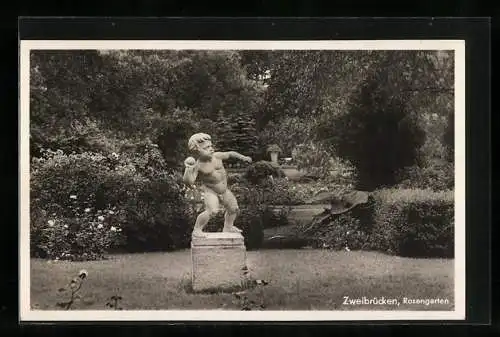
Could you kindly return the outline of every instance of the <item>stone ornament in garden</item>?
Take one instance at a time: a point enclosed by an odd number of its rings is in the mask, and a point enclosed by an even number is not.
[[[201,182],[204,195],[203,199],[205,208],[197,217],[192,234],[191,248],[192,270],[192,287],[193,291],[239,287],[243,285],[245,280],[246,260],[246,249],[243,236],[240,229],[233,225],[239,209],[236,198],[228,188],[227,173],[222,162],[230,158],[235,158],[250,163],[252,159],[235,151],[221,152],[214,152],[210,135],[203,133],[196,133],[188,140],[188,148],[195,153],[197,158],[189,157],[184,161],[185,169],[183,179],[186,184],[193,185],[197,179]],[[208,222],[218,211],[221,204],[225,207],[225,219],[222,233],[210,233],[202,231]]]
[[[237,233],[241,233],[240,229],[233,225],[239,209],[237,201],[234,195],[228,188],[227,173],[223,165],[223,161],[231,158],[235,158],[248,163],[252,162],[251,158],[234,151],[220,152],[215,152],[212,143],[211,136],[204,133],[197,133],[190,137],[188,144],[189,150],[194,152],[197,158],[189,157],[184,161],[185,169],[183,179],[186,184],[193,185],[197,179],[202,183],[202,189],[204,193],[204,202],[205,210],[198,215],[194,228],[192,233],[193,237],[205,237],[206,233],[203,230],[213,216],[218,212],[220,203],[225,207],[225,218],[223,232]]]
[[[267,151],[270,155],[271,157],[271,161],[276,164],[278,164],[278,156],[280,152],[281,154],[281,148],[276,144],[272,144],[268,146]]]

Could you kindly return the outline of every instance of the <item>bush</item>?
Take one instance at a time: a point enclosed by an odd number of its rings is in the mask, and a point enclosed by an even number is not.
[[[49,256],[61,255],[57,252],[51,253],[51,248],[61,247],[61,254],[69,249],[60,243],[65,241],[76,260],[85,255],[101,255],[102,251],[117,245],[104,243],[95,248],[90,244],[82,246],[81,242],[91,241],[98,242],[99,237],[95,237],[93,222],[100,212],[111,211],[120,215],[119,222],[108,225],[121,229],[119,249],[127,251],[168,250],[187,246],[191,227],[189,222],[191,218],[190,209],[178,181],[165,165],[157,147],[147,145],[140,149],[136,149],[130,154],[124,153],[107,156],[97,153],[65,154],[61,151],[46,151],[43,158],[33,158],[31,177],[31,219],[38,217],[42,220],[34,220],[31,230],[33,254]],[[65,225],[72,226],[68,234]],[[62,226],[60,230],[54,223]],[[86,208],[91,211],[83,212]]]
[[[179,187],[173,179],[168,178],[158,179],[136,186],[137,190],[135,197],[128,200],[124,206],[127,211],[127,222],[123,229],[125,235],[127,239],[125,250],[132,252],[154,251],[161,250],[170,250],[188,247],[190,236],[194,222],[190,222],[189,211],[189,207],[181,192]]]
[[[299,170],[306,170],[307,174],[304,178],[311,177],[318,177],[324,182],[342,184],[355,184],[356,180],[356,169],[349,161],[334,155],[333,149],[320,142],[308,141],[310,142],[298,144],[294,149],[292,154],[294,162],[296,162]]]
[[[81,209],[76,199],[71,198],[74,204],[70,209],[74,212],[72,217],[61,217],[56,214],[49,214],[45,211],[34,210],[32,214],[30,238],[31,253],[34,257],[65,260],[96,260],[105,258],[105,254],[111,249],[115,248],[123,243],[123,235],[120,223],[123,219],[123,213],[115,209],[96,210],[89,208]]]
[[[334,249],[340,249],[347,246],[352,250],[358,249],[379,251],[400,256],[417,257],[439,257],[452,258],[454,254],[454,200],[452,192],[434,192],[430,190],[406,189],[387,189],[373,192],[369,198],[367,203],[359,205],[347,213],[326,217],[326,213],[317,217],[325,219],[304,227],[302,231],[320,247],[328,247]]]
[[[424,167],[412,166],[404,170],[400,173],[401,181],[398,187],[403,188],[430,189],[436,191],[450,190],[454,188],[454,178],[455,180],[454,164],[443,160],[434,160]]]
[[[359,250],[366,249],[368,240],[367,234],[362,229],[361,221],[349,214],[342,214],[337,217],[334,220],[330,225],[316,227],[311,241],[316,248],[327,248],[335,250],[341,250],[347,248],[351,250]]]
[[[434,192],[430,190],[422,190],[409,189],[405,190],[381,190],[377,194],[378,205],[375,206],[374,225],[371,235],[371,243],[372,247],[402,256],[421,257],[445,257],[452,258],[454,254],[454,199],[452,191],[442,192]]]
[[[275,178],[281,178],[285,177],[284,172],[278,167],[267,161],[259,161],[250,165],[246,170],[243,176],[246,180],[253,184],[259,184],[268,179],[269,175]]]

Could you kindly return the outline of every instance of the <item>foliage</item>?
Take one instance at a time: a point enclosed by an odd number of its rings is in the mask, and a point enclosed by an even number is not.
[[[453,192],[433,192],[429,190],[380,190],[377,197],[379,203],[375,209],[375,224],[371,237],[372,245],[401,256],[422,257],[446,257],[453,258],[454,254],[454,201]]]
[[[417,158],[418,150],[424,141],[424,133],[417,122],[414,114],[408,110],[407,99],[405,95],[394,90],[395,83],[390,82],[389,69],[381,68],[373,76],[363,83],[350,103],[349,113],[338,116],[333,124],[319,130],[324,138],[328,138],[340,156],[347,159],[356,167],[358,176],[357,189],[370,190],[384,186],[393,186],[396,182],[396,172],[404,167],[414,164]]]
[[[310,141],[310,142],[297,145],[293,152],[293,158],[300,170],[306,170],[309,175],[313,175],[321,178],[322,183],[334,182],[338,184],[345,184],[347,185],[356,183],[356,168],[346,160],[341,158],[332,156],[333,150],[329,149],[324,143]]]
[[[435,191],[442,191],[451,190],[454,188],[455,180],[454,164],[442,159],[438,159],[427,163],[424,167],[414,166],[406,168],[400,173],[401,177],[398,187],[405,188],[428,189]]]
[[[103,233],[118,232],[111,228],[120,229],[121,248],[128,251],[167,249],[172,249],[185,246],[190,229],[187,216],[188,208],[176,178],[169,174],[158,148],[149,144],[142,148],[136,148],[130,153],[115,154],[108,157],[98,154],[87,153],[66,155],[61,151],[47,151],[42,158],[33,159],[31,185],[31,206],[32,214],[42,214],[32,228],[32,251],[52,257],[70,254],[72,259],[88,258],[101,255],[115,242]],[[114,214],[110,222],[95,223],[101,216],[107,218],[107,214]]]
[[[259,147],[261,151],[260,157],[268,159],[269,155],[266,150],[269,145],[273,144],[277,144],[281,150],[281,156],[286,157],[292,156],[294,148],[298,145],[307,141],[312,137],[312,132],[313,122],[305,117],[298,117],[286,116],[276,121],[269,121],[266,126],[259,131]]]
[[[299,193],[296,189],[294,183],[292,183],[285,178],[277,178],[272,180],[262,181],[257,187],[253,183],[241,182],[233,185],[234,192],[238,199],[240,204],[255,203],[255,204],[272,205],[296,205],[303,204],[304,200],[300,197]]]
[[[191,110],[174,109],[170,117],[164,119],[162,123],[158,126],[158,130],[157,142],[165,160],[167,166],[172,168],[183,169],[183,162],[186,157],[194,155],[189,150],[187,144],[188,140],[194,133],[201,132],[212,134],[214,133],[214,122],[209,119],[198,119]]]
[[[236,151],[247,156],[254,157],[257,152],[257,147],[258,141],[255,120],[248,112],[249,111],[239,110],[230,115],[225,116],[221,113],[218,119],[218,126],[217,135],[220,139],[218,148],[222,151]]]
[[[271,177],[282,178],[285,176],[283,171],[279,167],[275,166],[272,162],[262,160],[251,164],[248,166],[243,175],[246,180],[253,184],[259,184],[264,181]]]
[[[75,214],[63,216],[56,213],[48,214],[45,210],[33,212],[32,223],[30,234],[31,254],[36,257],[60,260],[96,260],[103,259],[109,250],[122,244],[123,240],[121,225],[123,218],[123,213],[117,209],[93,210],[89,208],[81,209],[78,205],[78,200],[71,198],[74,202],[73,206],[69,208]]]
[[[444,157],[453,162],[453,57],[450,51],[297,51],[91,50],[70,51],[33,51],[30,56],[30,125],[32,248],[34,254],[63,258],[84,259],[96,258],[121,242],[120,249],[132,251],[186,247],[198,207],[181,181],[183,161],[189,154],[186,141],[193,132],[205,132],[213,136],[215,148],[222,151],[234,150],[253,158],[254,163],[246,168],[243,177],[230,176],[230,182],[237,189],[243,186],[250,188],[241,194],[242,215],[240,219],[249,232],[255,228],[256,247],[261,227],[280,220],[270,216],[268,204],[292,205],[302,203],[324,187],[339,192],[352,187],[371,189],[394,184],[404,187],[428,187],[436,190],[452,188],[453,165],[439,161]],[[309,184],[293,184],[284,179],[284,173],[270,162],[266,150],[269,144],[279,145],[282,157],[293,156],[301,169],[319,180]],[[98,234],[99,218],[106,213],[106,234]]]
[[[305,233],[306,228],[318,246],[339,249],[347,247],[351,250],[373,250],[401,256],[416,257],[438,257],[453,258],[454,250],[454,203],[453,192],[434,192],[430,190],[418,189],[383,189],[372,193],[368,203],[355,208],[349,212],[336,216],[327,216],[327,213],[318,216],[310,231],[311,224],[301,230]]]
[[[315,117],[322,113],[323,100],[325,96],[339,95],[344,87],[336,84],[350,71],[355,70],[357,65],[353,60],[357,56],[362,57],[359,52],[300,50],[290,50],[284,51],[279,50],[275,51],[240,51],[242,62],[252,77],[260,80],[266,87],[266,92],[262,103],[262,107],[257,116],[258,130],[264,127],[271,121],[277,122],[285,117]]]

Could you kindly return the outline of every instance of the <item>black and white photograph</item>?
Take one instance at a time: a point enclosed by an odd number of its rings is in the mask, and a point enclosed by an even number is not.
[[[113,320],[255,321],[378,320],[465,319],[465,46],[462,40],[298,41],[108,41],[88,40],[46,41],[20,41],[20,196],[22,200],[20,234],[20,319],[43,321]]]

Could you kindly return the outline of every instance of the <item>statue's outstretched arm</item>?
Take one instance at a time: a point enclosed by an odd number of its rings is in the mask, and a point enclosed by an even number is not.
[[[252,160],[250,157],[246,156],[245,156],[235,151],[229,151],[225,152],[218,152],[214,153],[214,156],[222,160],[226,160],[230,158],[236,158],[236,159],[248,162],[251,162]]]

